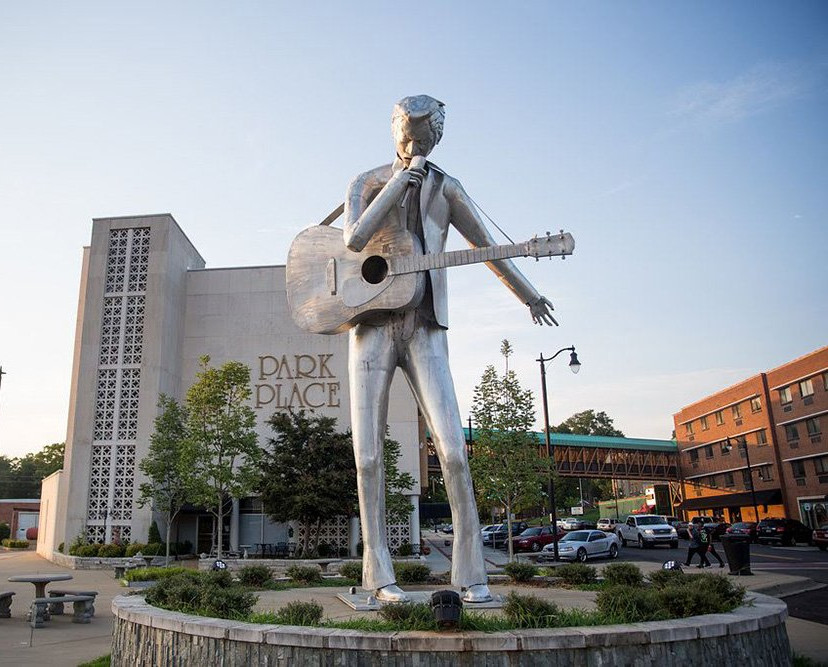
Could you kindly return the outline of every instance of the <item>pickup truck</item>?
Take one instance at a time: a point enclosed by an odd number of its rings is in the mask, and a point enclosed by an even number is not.
[[[628,542],[637,543],[641,549],[660,544],[666,544],[673,548],[678,548],[678,536],[676,530],[666,522],[662,516],[654,515],[630,515],[623,524],[617,526],[616,533],[621,541],[623,546],[627,546]]]

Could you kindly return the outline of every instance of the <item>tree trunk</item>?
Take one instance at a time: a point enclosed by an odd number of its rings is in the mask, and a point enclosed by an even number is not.
[[[310,533],[310,524],[302,520],[302,523],[305,528],[305,533],[303,538],[302,551],[302,557],[305,558],[307,557],[309,543]]]
[[[219,561],[222,557],[223,521],[223,498],[221,494],[219,494],[218,509],[217,517],[218,521],[217,550],[217,558]]]
[[[511,508],[511,504],[507,502],[506,506],[507,522],[507,526],[508,552],[509,562],[512,562],[514,559],[514,549],[512,539],[512,529]]]
[[[171,530],[172,516],[173,516],[171,512],[167,512],[166,515],[167,520],[166,531],[166,545],[165,566],[169,566],[170,558],[170,536]]]
[[[322,521],[321,517],[318,517],[316,525],[316,534],[314,540],[313,548],[313,552],[318,556],[318,550],[321,531],[321,525]]]

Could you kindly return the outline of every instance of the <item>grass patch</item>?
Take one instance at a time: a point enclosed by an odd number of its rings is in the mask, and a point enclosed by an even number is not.
[[[280,591],[300,588],[333,587],[348,587],[358,585],[358,581],[352,579],[342,578],[323,578],[317,581],[307,582],[294,580],[288,581],[270,581],[260,588],[260,590],[267,590]]]
[[[109,667],[111,663],[111,655],[106,655],[81,664],[77,667]]]

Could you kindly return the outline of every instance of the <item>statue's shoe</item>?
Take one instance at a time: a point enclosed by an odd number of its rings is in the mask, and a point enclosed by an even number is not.
[[[464,602],[471,603],[477,603],[488,602],[493,599],[490,591],[488,585],[484,584],[477,584],[469,587],[465,592],[462,598]]]
[[[406,593],[395,584],[393,584],[377,589],[375,594],[377,599],[381,601],[397,603],[402,602],[407,602],[409,599]]]

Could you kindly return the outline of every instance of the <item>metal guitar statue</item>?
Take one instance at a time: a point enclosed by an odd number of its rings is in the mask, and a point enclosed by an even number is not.
[[[535,324],[555,325],[551,303],[537,292],[508,258],[530,252],[505,252],[463,262],[445,261],[407,265],[369,252],[355,275],[343,276],[339,260],[329,258],[322,275],[310,275],[302,262],[299,242],[288,259],[288,298],[296,324],[310,329],[306,313],[321,309],[322,299],[308,297],[300,308],[300,294],[314,282],[326,295],[344,299],[348,308],[399,288],[393,281],[384,287],[388,274],[421,271],[420,287],[403,296],[403,307],[370,308],[346,323],[322,318],[315,331],[329,333],[349,328],[349,373],[352,426],[363,541],[363,588],[374,590],[381,601],[405,601],[407,595],[397,586],[387,542],[383,459],[382,450],[386,429],[390,385],[396,368],[402,368],[432,435],[443,472],[454,528],[451,582],[463,590],[466,603],[490,601],[480,530],[459,410],[448,362],[447,330],[448,322],[446,266],[473,261],[487,261],[488,266],[528,309]],[[421,259],[444,252],[449,225],[453,225],[473,248],[487,248],[495,243],[470,199],[459,182],[425,160],[443,136],[444,104],[426,95],[403,98],[393,107],[392,132],[396,147],[395,162],[358,175],[349,186],[345,203],[344,244],[352,253],[362,253],[374,239],[387,239],[378,246],[388,250],[399,236],[398,230],[407,230],[414,241],[410,251]],[[574,246],[571,236],[560,234],[554,247],[539,254],[570,255]],[[316,246],[324,255],[326,242]]]

